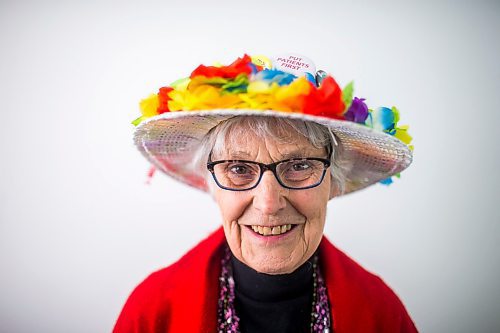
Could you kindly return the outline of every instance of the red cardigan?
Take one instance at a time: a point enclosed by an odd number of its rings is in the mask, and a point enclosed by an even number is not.
[[[223,246],[225,239],[222,228],[220,228],[190,251],[177,262],[152,274],[133,291],[126,303],[115,325],[113,333],[135,333],[196,332],[209,333],[216,332],[217,316],[217,302],[219,294],[219,278]],[[335,333],[378,332],[417,332],[416,328],[400,300],[390,288],[378,277],[368,272],[339,250],[323,237],[320,246],[320,265],[327,287]]]

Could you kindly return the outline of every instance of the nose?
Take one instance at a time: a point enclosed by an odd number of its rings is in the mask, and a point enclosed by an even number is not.
[[[271,215],[275,214],[285,207],[286,205],[285,195],[288,190],[281,186],[274,175],[270,170],[266,170],[263,174],[260,182],[257,187],[253,189],[254,195],[253,200],[253,204],[255,208],[259,210],[262,214],[267,215]]]

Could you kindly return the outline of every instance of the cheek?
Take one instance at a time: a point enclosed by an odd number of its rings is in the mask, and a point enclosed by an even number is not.
[[[217,204],[219,208],[224,226],[229,224],[238,219],[242,215],[246,208],[248,204],[249,198],[248,200],[244,194],[245,193],[227,191],[223,190],[219,190],[214,193],[214,197]]]
[[[318,188],[318,191],[311,191],[297,192],[297,195],[290,199],[290,201],[296,210],[306,217],[309,221],[317,221],[319,218],[323,223],[326,216],[326,211],[330,190],[328,185],[324,187]]]
[[[236,221],[240,218],[248,205],[248,201],[249,201],[243,193],[220,190],[214,193],[214,197],[220,210],[225,237],[233,254],[235,254],[238,259],[244,261],[241,256],[242,248],[242,235],[240,227]]]
[[[298,212],[306,217],[307,222],[304,226],[303,234],[304,240],[308,243],[319,243],[323,234],[326,217],[327,206],[330,190],[329,184],[323,184],[328,186],[318,188],[318,191],[304,192],[301,193],[290,201]]]

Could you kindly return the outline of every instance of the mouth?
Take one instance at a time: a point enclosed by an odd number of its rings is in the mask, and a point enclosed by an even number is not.
[[[250,229],[254,231],[253,232],[262,236],[273,236],[282,235],[287,233],[291,230],[295,228],[297,226],[294,224],[285,224],[287,225],[283,225],[271,227],[267,226],[254,225],[246,226]]]

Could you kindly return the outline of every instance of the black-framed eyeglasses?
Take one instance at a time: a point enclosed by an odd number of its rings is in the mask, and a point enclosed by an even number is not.
[[[207,164],[207,168],[211,173],[217,185],[222,189],[234,191],[241,191],[250,190],[256,187],[259,183],[265,171],[270,170],[276,178],[279,184],[285,188],[295,190],[312,188],[320,185],[323,180],[327,170],[330,165],[330,159],[311,157],[305,158],[292,158],[268,164],[244,160],[227,160],[209,161]]]

